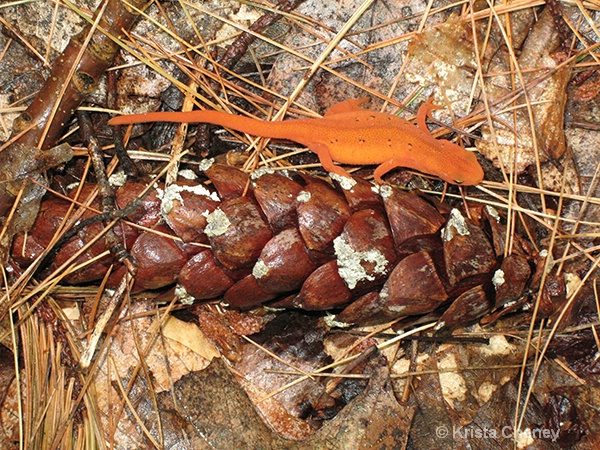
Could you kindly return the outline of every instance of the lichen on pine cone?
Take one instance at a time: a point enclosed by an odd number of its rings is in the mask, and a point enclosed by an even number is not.
[[[540,269],[532,275],[531,267],[543,267],[543,258],[534,259],[528,243],[514,235],[513,254],[503,258],[507,229],[494,209],[481,207],[470,210],[475,220],[433,198],[385,185],[376,190],[370,182],[357,178],[341,180],[336,187],[304,172],[259,170],[251,176],[233,166],[210,164],[203,170],[210,183],[204,184],[184,179],[165,188],[161,183],[142,199],[141,207],[127,218],[130,222],[153,230],[146,231],[122,221],[114,227],[137,266],[134,290],[158,289],[177,284],[176,292],[184,299],[206,300],[219,299],[233,308],[248,308],[263,304],[312,310],[338,310],[338,323],[360,323],[430,313],[442,305],[449,305],[439,322],[449,327],[481,317],[494,309],[514,310],[529,302],[528,293],[540,286]],[[68,200],[49,196],[43,203],[38,217],[29,235],[17,237],[13,244],[12,258],[21,265],[30,264],[50,242],[71,204]],[[46,270],[50,271],[59,267],[101,231],[103,226],[98,223],[85,228],[59,248]],[[105,256],[64,278],[67,283],[88,283],[101,279],[115,261],[113,256]],[[146,188],[143,183],[130,181],[117,191],[117,204],[122,208]],[[560,289],[548,290],[545,285],[541,311],[549,315],[564,294]],[[76,264],[87,261],[107,251],[101,238],[77,259]],[[117,283],[126,268],[120,267],[110,276],[109,285]],[[90,185],[83,188],[83,197],[95,187]],[[95,214],[86,211],[82,220]]]

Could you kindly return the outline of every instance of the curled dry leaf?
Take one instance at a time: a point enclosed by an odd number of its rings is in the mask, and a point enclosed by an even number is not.
[[[542,12],[524,41],[518,61],[519,66],[527,91],[527,101],[531,103],[535,137],[533,135],[525,100],[518,100],[517,110],[494,115],[495,120],[493,131],[488,124],[482,128],[482,139],[476,142],[477,150],[510,173],[515,167],[517,173],[524,171],[526,167],[536,163],[536,153],[534,147],[534,138],[538,146],[540,161],[559,158],[564,154],[565,148],[564,117],[566,101],[566,87],[571,75],[571,65],[565,65],[549,73],[553,69],[557,68],[564,59],[561,48],[564,38],[556,28],[553,14],[549,8],[545,8]],[[490,93],[488,101],[493,102],[505,96],[511,90],[511,81],[506,75],[504,80],[497,76],[488,81]],[[497,52],[490,71],[505,72],[510,68],[509,55]]]
[[[162,326],[162,332],[165,337],[180,343],[189,348],[195,353],[210,361],[214,358],[219,357],[219,353],[195,324],[184,322],[172,316],[166,320]]]
[[[555,25],[555,14],[547,6],[535,21],[534,13],[530,9],[511,14],[510,31],[511,44],[520,50],[518,61],[519,69],[522,79],[512,75],[511,55],[505,51],[505,42],[500,28],[494,24],[489,32],[487,21],[477,21],[475,27],[482,42],[475,42],[471,25],[457,18],[448,20],[444,23],[415,36],[409,47],[410,58],[406,68],[406,79],[422,86],[443,86],[444,98],[437,99],[439,103],[450,102],[455,113],[467,114],[471,105],[468,101],[471,97],[479,98],[481,90],[478,84],[472,85],[479,66],[476,58],[475,45],[486,52],[483,56],[486,75],[486,98],[492,112],[493,128],[487,123],[481,129],[481,139],[476,141],[477,150],[509,173],[514,167],[519,174],[527,167],[536,163],[535,138],[542,162],[562,157],[565,150],[564,118],[566,101],[566,89],[571,73],[571,65],[558,66],[565,60],[562,46],[566,38]],[[513,90],[521,90],[523,82],[527,91],[527,100],[531,105],[536,136],[532,136],[531,122],[523,99],[517,100],[518,109],[505,112],[496,111],[506,107],[502,103]]]

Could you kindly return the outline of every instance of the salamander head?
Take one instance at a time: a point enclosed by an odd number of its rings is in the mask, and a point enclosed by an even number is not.
[[[444,157],[438,158],[432,162],[436,170],[431,172],[448,182],[452,184],[463,185],[477,185],[483,180],[484,176],[483,170],[477,159],[475,153],[469,151],[451,142],[442,140],[436,141],[442,146]]]

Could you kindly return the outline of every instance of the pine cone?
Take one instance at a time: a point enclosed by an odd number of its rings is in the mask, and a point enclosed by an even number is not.
[[[543,259],[533,259],[528,243],[516,236],[513,255],[503,259],[506,228],[492,209],[480,207],[469,211],[476,221],[465,218],[460,211],[419,193],[382,185],[377,193],[371,183],[356,177],[348,188],[345,180],[337,189],[324,181],[302,172],[275,173],[260,171],[251,177],[233,166],[214,164],[204,171],[212,186],[184,180],[165,188],[161,184],[143,199],[142,205],[128,220],[154,231],[141,231],[123,222],[114,228],[138,266],[134,290],[157,289],[178,283],[178,294],[198,300],[221,299],[232,308],[247,308],[266,303],[279,307],[293,307],[311,310],[342,309],[337,318],[338,322],[357,323],[431,313],[442,305],[449,305],[439,321],[449,327],[481,317],[492,309],[511,304],[511,311],[529,301],[528,292],[536,277],[531,275],[531,266],[543,264]],[[41,212],[24,246],[24,236],[14,239],[12,257],[22,265],[30,264],[49,243],[70,203],[64,199],[48,198],[42,204]],[[103,227],[98,223],[86,228],[59,249],[47,270],[54,270],[92,239]],[[64,278],[67,283],[88,283],[102,278],[115,257],[107,256]],[[141,183],[129,182],[117,192],[117,204],[122,208],[146,187]],[[81,263],[103,253],[107,248],[101,238],[76,261]],[[561,299],[560,289],[554,289],[545,296],[549,306]],[[116,283],[125,269],[121,268],[111,275],[109,283]]]

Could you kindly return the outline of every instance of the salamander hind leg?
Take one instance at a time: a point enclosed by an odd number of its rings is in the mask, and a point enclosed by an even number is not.
[[[377,184],[382,184],[385,182],[381,179],[385,174],[396,168],[401,167],[407,167],[407,161],[397,158],[393,158],[389,160],[384,162],[377,167],[374,172],[374,179]]]
[[[433,101],[433,96],[430,96],[427,101],[422,104],[419,109],[417,113],[417,124],[419,128],[426,133],[430,133],[426,123],[426,118],[429,117],[431,118],[431,113],[433,110],[442,109],[442,107],[434,104]]]
[[[345,170],[341,167],[335,165],[331,157],[330,150],[326,145],[322,144],[313,144],[307,147],[318,156],[320,162],[324,169],[328,172],[332,172],[337,174],[348,178],[352,178],[350,174]]]

